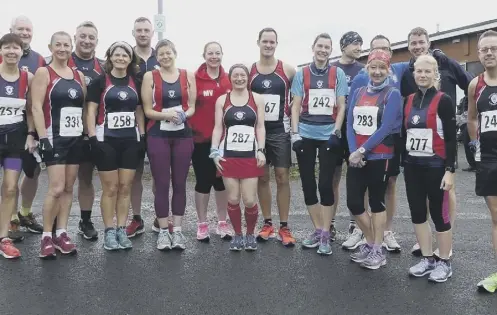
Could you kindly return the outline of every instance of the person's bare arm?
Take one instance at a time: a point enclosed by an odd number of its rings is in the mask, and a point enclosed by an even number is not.
[[[45,126],[45,122],[43,110],[43,104],[45,99],[47,88],[49,84],[49,75],[48,70],[44,67],[40,67],[36,72],[32,81],[31,86],[30,95],[31,93],[31,107],[33,116],[33,120],[35,128],[40,139],[47,137],[47,132]]]

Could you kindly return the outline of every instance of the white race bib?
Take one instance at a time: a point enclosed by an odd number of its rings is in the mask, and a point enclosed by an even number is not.
[[[407,136],[406,149],[409,153],[409,155],[416,156],[434,156],[433,149],[433,133],[432,129],[424,128],[411,128],[407,130]]]
[[[265,121],[278,121],[279,119],[280,107],[280,95],[267,94],[263,94],[264,98],[265,106]]]
[[[114,113],[108,113],[107,116],[107,124],[109,129],[116,129],[131,128],[135,127],[135,116],[134,112],[118,112]]]
[[[482,112],[481,115],[481,120],[480,129],[481,133],[492,131],[497,131],[497,110],[493,110],[493,111]]]
[[[309,96],[308,111],[310,115],[333,115],[333,109],[335,105],[335,90],[331,89],[309,89]]]
[[[26,99],[10,98],[4,97],[0,97],[0,125],[4,125],[16,123],[24,121],[24,112],[26,103]]]
[[[160,130],[165,131],[177,131],[182,130],[185,128],[184,123],[178,125],[171,121],[164,120],[160,122]],[[172,109],[177,110],[177,111],[182,110],[182,106],[180,105],[173,107]],[[172,108],[168,108],[166,109],[162,109],[162,112],[166,112]]]
[[[83,132],[82,112],[82,108],[74,107],[62,107],[60,114],[60,128],[59,132],[60,136],[65,137],[74,137],[81,136]]]
[[[378,112],[379,108],[375,106],[358,106],[354,107],[353,114],[354,119],[353,123],[353,127],[356,134],[369,136],[373,134],[377,129],[377,122]]]
[[[226,149],[230,151],[252,151],[254,148],[255,134],[254,127],[241,125],[237,125],[228,128],[226,143]]]

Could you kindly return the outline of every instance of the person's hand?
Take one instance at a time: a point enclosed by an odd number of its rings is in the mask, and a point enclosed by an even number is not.
[[[454,184],[454,173],[450,172],[451,171],[446,171],[443,178],[442,179],[440,188],[444,190],[445,191],[449,191],[453,188]]]
[[[366,163],[367,162],[363,161],[364,156],[357,150],[350,154],[349,159],[349,165],[352,167],[359,167],[359,168],[363,167]]]
[[[292,150],[298,154],[303,152],[302,144],[303,144],[301,136],[297,133],[293,133],[291,136],[291,138]]]
[[[474,154],[478,151],[480,144],[478,140],[473,140],[468,143],[468,146],[472,153]]]
[[[328,148],[330,149],[337,148],[341,147],[341,139],[335,134],[331,134],[328,140]]]
[[[184,111],[181,109],[176,112],[177,114],[177,118],[174,118],[173,121],[176,125],[180,125],[184,123],[186,120],[187,119],[185,111]]]
[[[53,148],[48,138],[40,138],[38,146],[40,155],[43,158],[41,159],[45,159],[53,154]]]
[[[261,168],[261,167],[265,166],[266,162],[266,157],[264,153],[260,151],[257,151],[256,155],[257,161],[257,167]]]
[[[37,147],[37,144],[33,136],[32,135],[28,135],[26,139],[25,148],[31,155]]]
[[[176,121],[178,121],[178,115],[177,111],[176,111],[172,109],[169,109],[164,112],[163,111],[164,116],[164,120],[170,121],[174,123]]]
[[[213,161],[216,167],[219,172],[222,172],[223,168],[220,162],[223,161],[223,162],[226,161],[221,155],[219,149],[215,148],[211,148],[210,150],[209,159],[210,157]]]

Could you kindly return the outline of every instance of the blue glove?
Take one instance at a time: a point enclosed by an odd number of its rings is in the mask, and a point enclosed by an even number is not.
[[[337,148],[341,147],[341,140],[336,134],[333,134],[329,137],[328,142],[328,148],[331,149]]]
[[[468,143],[469,148],[474,155],[478,150],[480,144],[478,140],[473,140]]]
[[[176,113],[178,113],[179,121],[179,122],[175,124],[179,125],[183,124],[186,120],[187,119],[185,111],[181,110]]]

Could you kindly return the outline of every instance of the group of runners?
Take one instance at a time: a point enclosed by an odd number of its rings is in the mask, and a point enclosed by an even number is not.
[[[4,170],[0,216],[0,253],[7,258],[17,258],[22,254],[12,243],[24,239],[19,227],[41,234],[40,258],[55,258],[57,253],[73,254],[77,249],[66,232],[75,182],[78,178],[78,200],[82,211],[78,231],[88,241],[99,237],[90,218],[95,196],[92,177],[95,165],[103,188],[100,203],[104,227],[104,248],[108,250],[132,249],[131,238],[146,231],[141,214],[142,179],[144,158],[148,154],[152,176],[156,217],[152,229],[158,233],[157,249],[185,249],[186,239],[181,230],[186,204],[186,180],[191,162],[195,173],[195,204],[198,216],[197,240],[207,242],[211,236],[206,214],[211,191],[214,187],[217,213],[216,234],[230,241],[230,250],[256,250],[258,242],[277,237],[285,247],[297,244],[288,224],[290,198],[289,177],[292,149],[296,156],[305,201],[314,229],[302,242],[302,247],[317,248],[317,254],[332,255],[330,242],[336,238],[335,218],[339,203],[339,188],[342,169],[346,164],[346,204],[351,216],[347,238],[341,247],[352,250],[351,259],[366,268],[377,269],[386,264],[386,251],[401,251],[394,236],[392,222],[396,208],[396,180],[402,168],[417,242],[412,251],[421,260],[409,269],[410,275],[444,283],[451,276],[452,234],[455,217],[454,175],[457,150],[455,108],[456,84],[468,95],[468,130],[471,140],[470,145],[479,163],[476,175],[476,193],[485,198],[492,215],[494,248],[497,252],[497,193],[495,184],[497,168],[497,87],[497,32],[488,31],[481,35],[477,48],[486,72],[474,79],[455,61],[438,50],[431,50],[428,33],[422,28],[415,28],[408,35],[408,47],[413,57],[407,62],[391,63],[392,51],[388,37],[379,34],[372,39],[366,66],[358,62],[364,43],[359,34],[352,31],[341,36],[339,45],[342,55],[338,61],[329,63],[334,44],[329,34],[319,34],[312,43],[313,62],[298,69],[274,58],[279,36],[273,28],[265,28],[258,33],[260,59],[251,65],[235,64],[226,72],[222,65],[223,51],[220,42],[205,43],[203,54],[205,62],[194,72],[178,68],[175,63],[177,53],[175,45],[169,40],[162,40],[152,49],[153,28],[149,19],[142,17],[135,20],[133,32],[136,42],[134,47],[123,41],[115,42],[107,49],[104,61],[94,57],[99,35],[96,26],[88,21],[78,25],[74,37],[63,31],[54,33],[49,44],[51,56],[44,58],[30,48],[34,26],[26,16],[13,19],[10,33],[0,38],[0,153]],[[43,207],[43,224],[38,223],[31,210],[42,165],[47,167],[49,183]],[[271,213],[270,165],[274,168],[280,227],[274,227]],[[497,273],[478,284],[492,293],[497,287]],[[438,248],[433,252],[429,217],[435,225]],[[255,232],[260,205],[264,222],[260,231]],[[242,231],[242,203],[247,231]],[[130,204],[133,212],[132,220],[127,223]],[[320,169],[316,181],[316,161]]]

